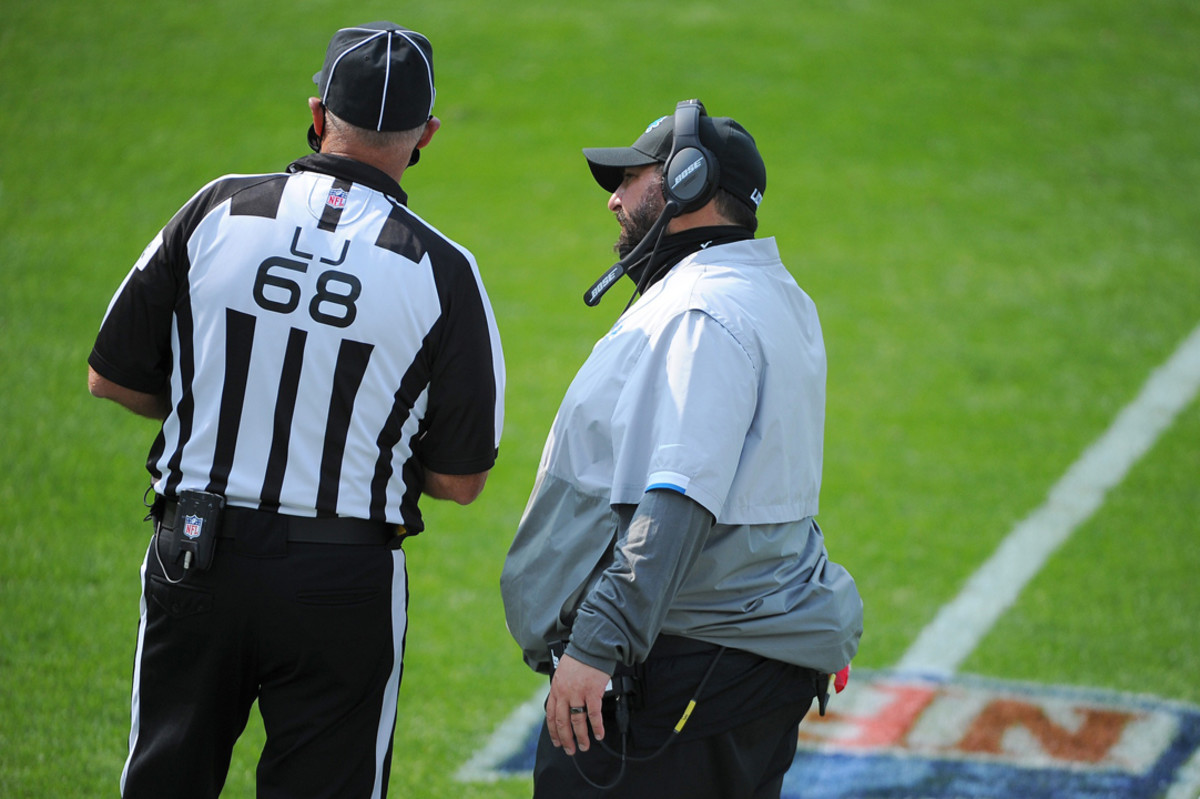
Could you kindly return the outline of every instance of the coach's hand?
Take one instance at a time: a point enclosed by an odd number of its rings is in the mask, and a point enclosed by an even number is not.
[[[580,751],[587,751],[590,744],[588,729],[589,722],[594,736],[599,741],[605,737],[601,709],[603,695],[611,676],[605,672],[587,665],[565,654],[560,660],[552,681],[546,708],[548,733],[554,746],[561,747],[567,755],[574,755],[577,746]],[[587,711],[571,713],[571,708],[583,708]]]

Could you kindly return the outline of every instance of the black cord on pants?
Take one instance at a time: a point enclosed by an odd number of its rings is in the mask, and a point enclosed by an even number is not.
[[[625,777],[627,762],[648,762],[660,756],[676,740],[697,706],[702,692],[714,671],[726,647],[721,647],[716,653],[683,713],[666,741],[652,754],[641,757],[632,757],[627,755],[628,738],[630,723],[630,715],[627,692],[620,692],[615,697],[615,713],[621,738],[621,750],[619,754],[611,749],[604,741],[598,741],[603,750],[612,756],[620,758],[621,766],[615,778],[608,784],[599,784],[591,780],[583,771],[577,759],[571,758],[579,775],[589,786],[604,791],[613,789]]]

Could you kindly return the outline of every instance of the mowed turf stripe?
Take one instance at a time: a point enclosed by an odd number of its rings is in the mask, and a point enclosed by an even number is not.
[[[957,597],[942,607],[932,622],[923,630],[898,663],[898,671],[945,677],[952,676],[1051,556],[1069,537],[1101,507],[1108,491],[1121,483],[1134,464],[1147,452],[1200,391],[1200,326],[1196,327],[1163,365],[1153,372],[1134,401],[1120,411],[1107,431],[1082,454],[1050,491],[1045,502],[1014,527],[990,558],[973,574]]]

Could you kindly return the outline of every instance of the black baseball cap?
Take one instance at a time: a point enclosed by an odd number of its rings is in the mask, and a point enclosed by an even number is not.
[[[389,22],[383,21],[338,30],[329,43],[322,69],[312,78],[318,87],[322,103],[339,118],[357,127],[379,131],[409,130],[418,127],[432,115],[435,95],[432,46],[424,35]]]
[[[766,184],[766,167],[752,137],[738,122],[726,117],[700,116],[700,141],[711,152],[719,164],[719,185],[755,212],[762,200]],[[615,191],[621,183],[625,168],[665,162],[671,153],[673,143],[674,115],[662,117],[652,122],[631,146],[611,148],[585,148],[583,152],[598,184],[609,192]]]

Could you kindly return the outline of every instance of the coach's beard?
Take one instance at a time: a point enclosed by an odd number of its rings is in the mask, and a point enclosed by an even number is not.
[[[652,196],[645,199],[627,215],[622,208],[617,210],[616,217],[622,228],[618,239],[614,246],[614,251],[623,259],[643,240],[658,219],[666,203],[661,199]]]

